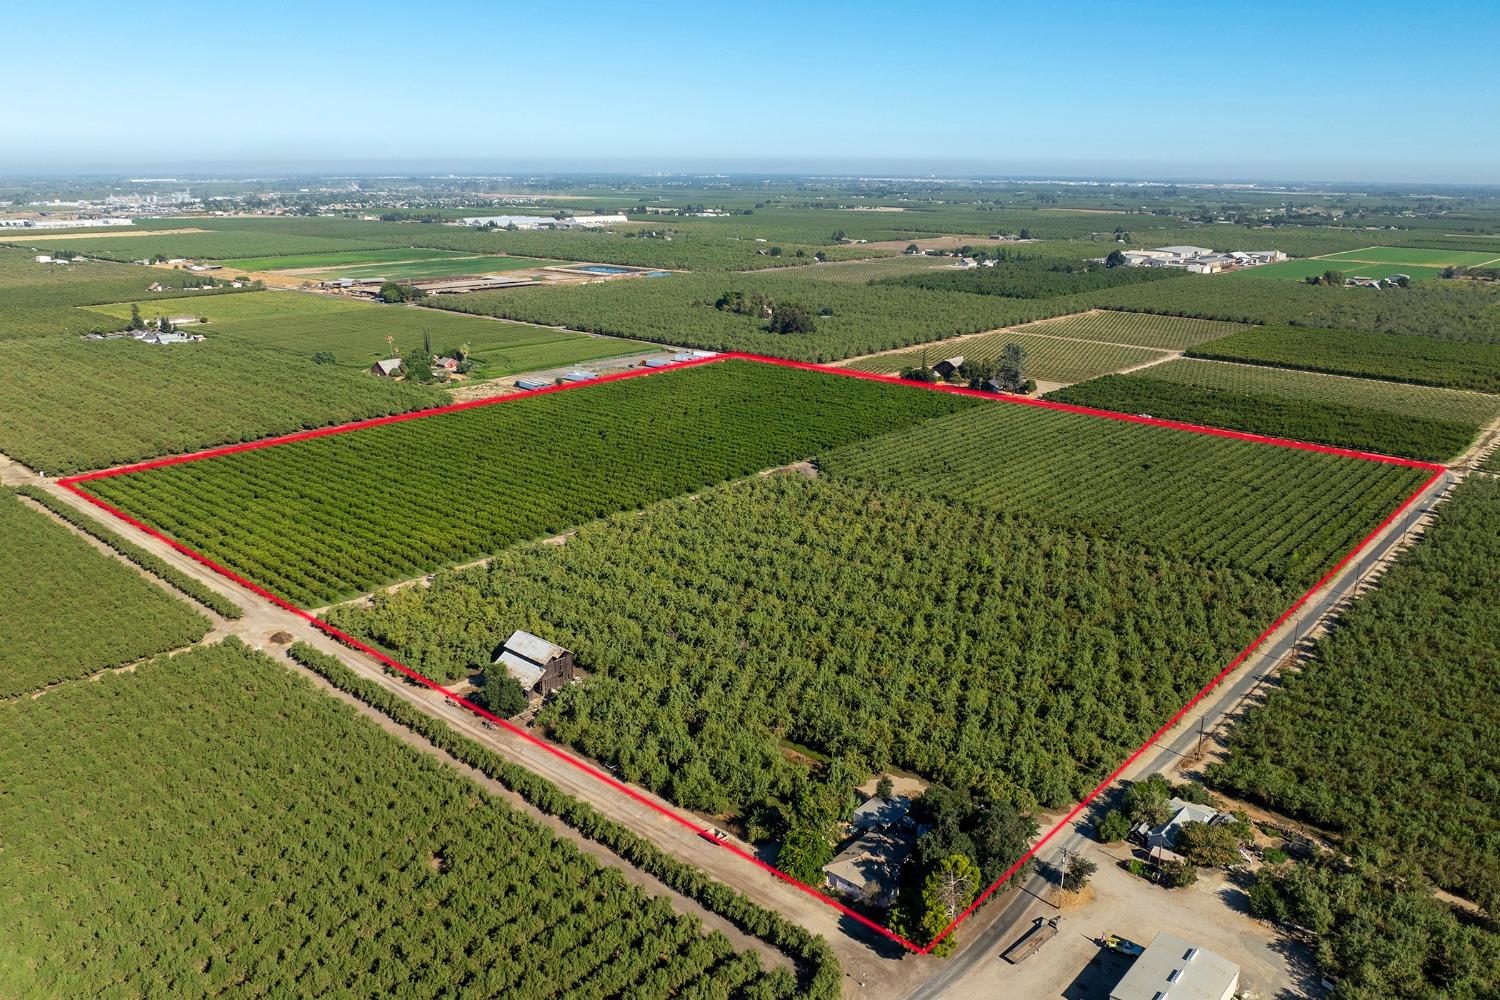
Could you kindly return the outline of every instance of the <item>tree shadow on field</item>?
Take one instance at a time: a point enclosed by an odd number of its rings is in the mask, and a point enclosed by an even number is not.
[[[904,946],[845,914],[840,916],[839,929],[847,936],[864,944],[872,953],[883,959],[900,959],[911,953]]]
[[[1226,885],[1218,891],[1219,898],[1232,910],[1243,915],[1249,915],[1249,890],[1255,885],[1256,877],[1245,868],[1233,868],[1226,875]]]

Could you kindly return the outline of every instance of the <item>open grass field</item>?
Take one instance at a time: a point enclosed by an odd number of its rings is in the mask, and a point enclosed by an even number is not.
[[[0,490],[0,636],[0,698],[9,698],[57,681],[76,678],[198,641],[209,631],[210,621],[122,563],[92,548],[86,541],[35,508],[26,507],[11,490]]]
[[[772,272],[771,277],[801,278],[840,283],[861,284],[886,278],[902,276],[953,267],[950,258],[903,254],[899,256],[883,257],[874,259],[819,263]]]
[[[336,366],[314,364],[310,359],[228,337],[211,337],[203,343],[153,346],[127,339],[92,342],[69,336],[58,339],[36,338],[0,340],[0,367],[8,373],[0,382],[0,451],[51,476],[357,419],[438,405],[448,398],[437,390],[395,383]]]
[[[477,367],[471,376],[485,378],[549,368],[626,353],[639,346],[627,341],[535,326],[459,315],[451,312],[380,304],[299,292],[269,291],[210,299],[180,298],[142,308],[143,315],[196,315],[210,320],[194,328],[206,336],[231,338],[243,343],[291,352],[306,360],[318,352],[331,352],[340,366],[363,369],[392,354],[392,338],[396,351],[420,353],[425,334],[437,354],[467,343]],[[123,319],[129,317],[130,303],[119,303],[95,310]]]
[[[1421,266],[1440,269],[1451,266],[1476,266],[1495,258],[1496,254],[1482,251],[1446,250],[1379,246],[1330,254],[1320,259],[1332,261]]]
[[[1492,908],[1500,881],[1500,857],[1493,849],[1493,832],[1500,828],[1500,743],[1495,737],[1500,721],[1500,601],[1500,481],[1475,476],[1458,488],[1421,543],[1408,551],[1371,592],[1347,610],[1339,627],[1315,645],[1309,663],[1290,673],[1232,730],[1230,756],[1211,770],[1211,780],[1278,811],[1344,835],[1346,849],[1415,865],[1437,884]]]
[[[357,265],[316,272],[318,280],[329,280],[339,278],[405,280],[475,274],[502,274],[509,271],[542,267],[564,263],[560,260],[492,255],[474,256],[458,255],[412,262]]]
[[[594,860],[453,769],[405,744],[262,654],[232,641],[0,707],[0,769],[6,776],[6,794],[0,797],[0,894],[7,902],[0,933],[0,993],[9,996],[267,996],[748,997],[784,998],[801,995],[795,975],[785,968],[769,974],[756,959]]]
[[[227,230],[190,233],[168,233],[132,236],[82,242],[64,239],[53,242],[41,234],[1,238],[21,246],[86,252],[89,256],[125,262],[155,257],[217,260],[372,249],[384,246],[384,242],[244,230]]]
[[[1441,277],[1442,268],[1395,263],[1376,263],[1328,258],[1291,260],[1232,272],[1217,278],[1268,278],[1301,281],[1309,277],[1320,277],[1331,270],[1341,272],[1347,277],[1366,277],[1383,279],[1395,274],[1405,274],[1414,282]]]
[[[1305,588],[1429,475],[1421,470],[1032,407],[996,402],[822,454],[818,464],[831,475],[943,498],[951,502],[1023,514],[1041,521],[1114,537],[1129,537],[1189,558],[1219,561]]]
[[[1189,353],[1197,357],[1442,387],[1500,393],[1500,345],[1385,333],[1305,327],[1264,326],[1245,329],[1219,340],[1199,345]]]
[[[974,399],[744,361],[723,362],[509,401],[501,404],[94,481],[89,489],[205,554],[306,607],[315,607],[447,565],[488,555],[518,541],[547,536],[598,517],[790,462],[891,429],[977,405]]]
[[[1064,317],[1035,327],[1034,332],[1055,336],[1165,350],[1182,350],[1243,329],[1239,324],[1151,314],[1108,311],[1099,311]]]
[[[411,247],[398,247],[385,249],[322,253],[281,255],[225,260],[221,262],[226,268],[247,271],[271,271],[322,268],[343,265],[355,265],[413,261],[438,260],[446,257],[463,255],[456,251]]]
[[[931,363],[959,354],[967,359],[989,363],[998,359],[1007,344],[1020,344],[1026,351],[1024,372],[1027,378],[1068,383],[1080,381],[1166,357],[1166,352],[1145,348],[1122,346],[1058,337],[1030,334],[1024,328],[983,334],[951,342],[942,342],[866,358],[839,365],[854,370],[888,374]],[[1035,329],[1048,331],[1053,324],[1043,322]]]

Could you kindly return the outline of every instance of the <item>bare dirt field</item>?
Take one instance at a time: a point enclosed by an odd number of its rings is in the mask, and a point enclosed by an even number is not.
[[[108,230],[83,233],[66,233],[51,235],[46,230],[22,229],[15,232],[36,236],[43,236],[47,240],[86,240],[117,237],[161,236],[168,235],[202,233],[208,231],[197,228],[183,228],[145,231],[132,229]]]

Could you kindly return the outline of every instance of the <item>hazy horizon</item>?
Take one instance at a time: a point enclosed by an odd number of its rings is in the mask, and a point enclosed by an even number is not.
[[[1488,96],[1500,28],[1469,5],[1438,3],[1420,12],[1382,0],[1343,9],[1274,2],[1184,16],[1180,7],[1129,8],[1085,1],[1059,16],[1047,5],[920,12],[889,3],[803,7],[771,2],[753,11],[716,2],[632,10],[587,1],[570,5],[565,25],[549,10],[452,3],[414,11],[388,2],[322,5],[311,20],[303,7],[270,3],[246,26],[203,19],[143,19],[138,10],[94,2],[12,11],[6,21],[13,75],[31,81],[24,100],[12,100],[0,173],[186,172],[195,164],[318,171],[317,165],[486,164],[567,172],[837,172],[1420,184],[1500,184],[1500,130]],[[127,47],[119,58],[65,41],[80,24]]]

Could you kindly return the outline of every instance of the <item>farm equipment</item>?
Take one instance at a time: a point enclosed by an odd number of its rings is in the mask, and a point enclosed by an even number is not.
[[[1000,956],[1012,965],[1016,965],[1035,954],[1049,941],[1057,935],[1061,916],[1056,916],[1045,922],[1038,917],[1032,928],[1011,946]]]
[[[1113,934],[1110,934],[1101,939],[1100,943],[1103,947],[1129,957],[1137,957],[1144,952],[1144,947],[1132,941]]]

